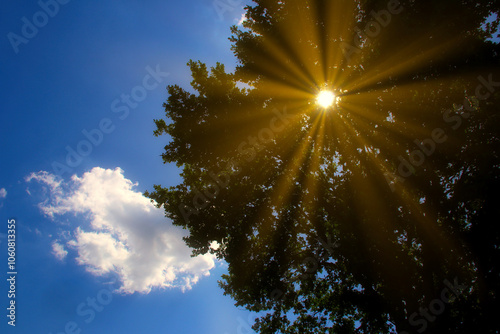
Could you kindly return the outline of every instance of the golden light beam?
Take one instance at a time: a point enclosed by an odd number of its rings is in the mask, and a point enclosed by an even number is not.
[[[391,57],[387,58],[383,62],[371,66],[362,76],[366,79],[357,80],[345,85],[345,89],[349,91],[359,91],[378,82],[387,80],[390,77],[395,77],[407,75],[423,67],[427,63],[438,58],[456,51],[456,47],[464,37],[457,35],[454,39],[438,42],[431,47],[422,48],[423,45],[429,44],[428,36],[425,36],[402,49],[394,52]]]
[[[327,117],[325,113],[320,113],[318,116],[319,121],[317,130],[314,134],[311,161],[307,166],[307,170],[305,172],[306,177],[304,183],[304,190],[300,199],[301,207],[301,213],[306,218],[309,214],[309,219],[306,219],[304,226],[297,226],[296,228],[300,230],[295,233],[304,232],[308,232],[316,228],[314,220],[311,216],[315,214],[319,205],[317,200],[318,192],[318,186],[319,182],[318,178],[320,170],[320,166],[324,155],[325,121]]]
[[[260,212],[260,216],[257,222],[266,221],[265,217],[272,217],[274,211],[279,215],[285,204],[290,201],[291,195],[294,187],[294,183],[299,174],[300,167],[302,168],[308,152],[313,142],[313,133],[316,131],[321,118],[317,118],[314,122],[309,130],[304,134],[303,139],[298,148],[291,152],[291,157],[284,165],[282,174],[275,182],[269,202],[269,205],[265,207],[263,211]],[[269,225],[261,225],[259,229],[259,235],[268,236],[273,232],[273,226]],[[279,222],[279,216],[275,219]],[[271,218],[271,222],[276,220]]]

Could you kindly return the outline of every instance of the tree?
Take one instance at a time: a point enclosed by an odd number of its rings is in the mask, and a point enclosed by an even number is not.
[[[405,1],[353,0],[279,1],[260,0],[247,7],[243,28],[232,26],[232,48],[240,64],[234,73],[227,73],[221,63],[209,70],[204,63],[190,61],[193,94],[177,85],[169,86],[164,119],[156,120],[156,137],[167,133],[169,141],[162,156],[164,163],[175,162],[182,170],[183,183],[169,189],[156,184],[154,192],[145,194],[162,207],[173,223],[190,230],[185,240],[196,255],[210,251],[228,263],[228,273],[219,284],[238,304],[261,314],[253,328],[263,333],[413,333],[426,331],[430,333],[497,333],[495,311],[498,307],[499,263],[499,127],[498,105],[500,81],[498,44],[486,40],[498,29],[499,17],[485,27],[484,22],[493,13],[499,13],[499,4],[493,1]],[[338,96],[336,105],[326,110],[313,103],[320,89],[332,89]]]

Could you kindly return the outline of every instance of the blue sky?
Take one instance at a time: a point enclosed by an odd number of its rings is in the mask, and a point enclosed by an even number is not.
[[[24,1],[5,1],[1,21],[0,64],[2,105],[0,125],[0,154],[2,158],[0,178],[0,255],[1,267],[0,301],[2,309],[1,333],[249,333],[250,313],[235,307],[233,300],[223,294],[216,282],[227,267],[209,256],[189,258],[190,250],[182,244],[183,231],[170,225],[160,210],[154,208],[141,194],[157,183],[167,186],[179,183],[179,170],[173,165],[163,165],[160,157],[166,138],[153,138],[154,119],[163,117],[162,103],[168,98],[164,87],[173,83],[189,89],[190,73],[186,65],[189,59],[200,60],[212,67],[219,60],[231,71],[236,64],[228,42],[229,27],[242,17],[244,2],[236,0],[161,1],[157,0],[75,1],[60,0]],[[7,324],[6,309],[10,300],[7,296],[7,223],[10,218],[16,220],[16,327]]]

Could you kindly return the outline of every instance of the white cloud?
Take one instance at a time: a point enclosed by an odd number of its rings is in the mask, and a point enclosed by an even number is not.
[[[239,20],[236,19],[234,20],[238,22],[236,23],[238,26],[242,26],[243,23],[246,19],[246,12],[242,13],[242,14]]]
[[[5,188],[1,188],[0,191],[0,199],[6,198],[7,194],[7,192]]]
[[[57,176],[56,176],[45,171],[41,171],[37,173],[32,173],[24,179],[27,183],[34,179],[43,183],[44,183],[54,190],[61,186],[62,180],[58,179]]]
[[[64,260],[68,253],[64,248],[64,246],[60,244],[56,241],[55,240],[52,244],[52,252],[56,258],[57,258],[62,261],[63,260]]]
[[[66,244],[78,252],[77,262],[94,275],[118,274],[121,282],[120,292],[131,293],[135,292],[148,293],[153,288],[177,287],[183,290],[189,289],[203,276],[209,275],[209,271],[215,266],[213,255],[208,254],[191,257],[191,251],[181,238],[187,234],[182,228],[174,226],[164,217],[163,210],[157,208],[139,192],[132,190],[136,185],[124,177],[121,168],[113,170],[96,167],[81,177],[74,175],[69,183],[63,182],[53,175],[46,172],[33,173],[26,180],[35,180],[50,187],[50,197],[38,206],[47,216],[52,217],[68,213],[89,214],[90,224],[89,230],[79,227],[74,231],[72,239]]]
[[[55,214],[62,214],[69,211],[67,207],[61,207],[63,194],[64,192],[62,184],[62,180],[56,176],[45,171],[41,171],[37,173],[32,173],[27,177],[25,179],[26,182],[30,182],[33,180],[37,181],[48,186],[48,189],[44,187],[44,191],[49,193],[49,198],[45,201],[39,204],[40,209],[47,215],[53,218]],[[29,190],[26,191],[31,195]],[[52,203],[49,206],[48,203]]]

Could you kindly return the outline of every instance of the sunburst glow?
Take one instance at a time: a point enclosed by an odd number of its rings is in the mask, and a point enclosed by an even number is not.
[[[322,90],[317,96],[316,100],[317,104],[324,108],[328,108],[333,105],[333,104],[335,100],[335,96],[332,92],[327,90]]]

